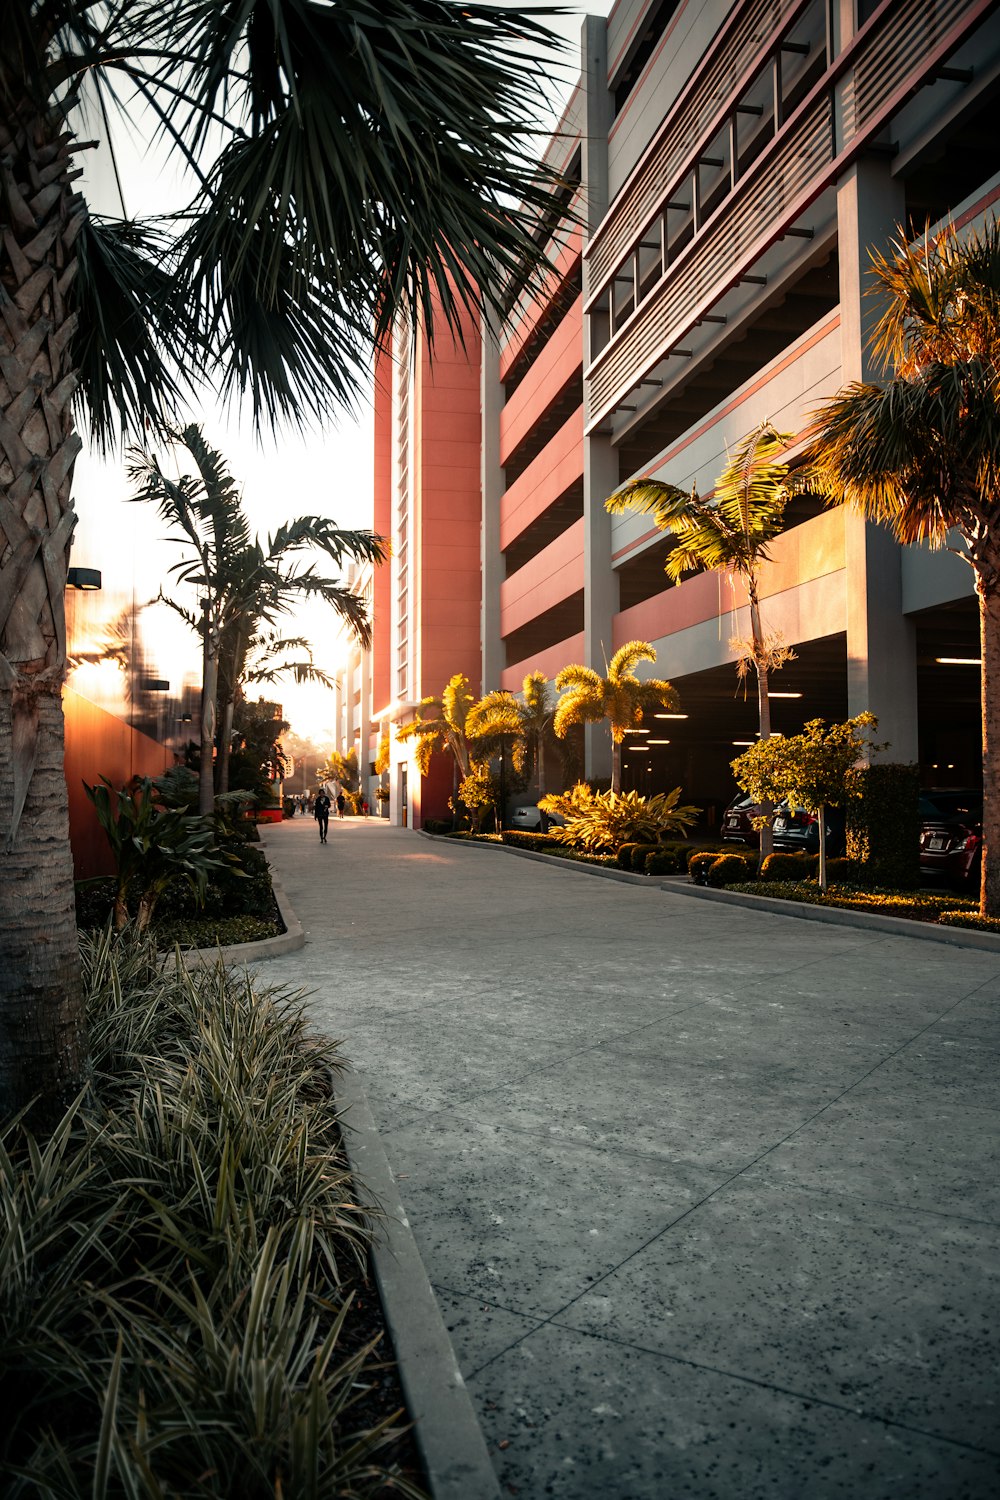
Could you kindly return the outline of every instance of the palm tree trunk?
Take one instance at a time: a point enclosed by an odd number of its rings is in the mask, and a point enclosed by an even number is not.
[[[771,726],[767,668],[763,642],[763,633],[755,578],[751,575],[748,581],[752,643],[758,688],[759,722],[760,740],[771,738]],[[773,803],[766,802],[761,804],[762,814],[767,820],[760,833],[760,865],[773,851]]]
[[[214,810],[214,784],[213,757],[216,722],[216,704],[218,685],[218,653],[207,622],[204,636],[200,740],[199,789],[199,813],[211,816]]]
[[[612,762],[611,791],[616,794],[620,794],[621,790],[621,744],[612,734]]]
[[[33,1115],[41,1124],[58,1116],[85,1079],[87,1054],[64,774],[64,727],[61,696],[66,660],[64,597],[74,516],[70,503],[73,465],[81,444],[73,430],[71,403],[75,384],[70,356],[74,312],[69,299],[77,265],[72,247],[86,211],[71,187],[71,139],[55,113],[42,115],[27,101],[10,101],[0,131],[0,197],[3,201],[5,251],[0,267],[0,824],[4,837],[0,853],[0,1116],[41,1099]]]
[[[977,571],[977,590],[979,594],[981,641],[982,757],[984,803],[983,818],[983,846],[980,901],[980,913],[985,916],[1000,916],[1000,753],[1000,576],[995,570],[987,580]]]
[[[230,762],[235,704],[235,697],[228,697],[223,708],[217,767],[217,793],[224,794],[229,791]]]

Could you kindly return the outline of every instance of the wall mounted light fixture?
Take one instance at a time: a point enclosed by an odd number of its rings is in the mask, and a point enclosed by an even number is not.
[[[87,591],[95,591],[102,589],[102,575],[100,570],[86,568],[70,567],[67,574],[67,587],[78,590]]]

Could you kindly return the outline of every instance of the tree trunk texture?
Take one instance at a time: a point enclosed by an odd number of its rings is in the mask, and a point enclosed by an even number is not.
[[[218,687],[218,653],[212,640],[212,634],[206,623],[203,650],[203,665],[200,728],[199,795],[199,814],[210,816],[214,810],[214,774],[213,755],[215,743],[216,717],[216,703]]]
[[[64,772],[64,729],[61,696],[66,664],[65,591],[74,516],[70,499],[73,464],[82,443],[73,431],[71,402],[76,383],[70,357],[75,318],[69,299],[77,264],[72,248],[87,211],[72,189],[71,139],[56,121],[26,105],[19,110],[6,100],[5,120],[18,120],[14,133],[0,126],[0,640],[0,1115],[20,1108],[39,1096],[38,1120],[53,1119],[80,1087],[86,1072],[86,1046]]]
[[[748,586],[750,609],[751,632],[758,688],[759,722],[760,739],[765,740],[771,737],[768,671],[764,657],[763,634],[755,580],[749,579]],[[760,832],[759,865],[773,852],[773,803],[766,802],[761,804],[762,814],[768,820]]]
[[[225,701],[222,717],[217,765],[216,792],[221,795],[227,793],[229,789],[230,767],[235,706],[235,699],[231,697]]]
[[[1000,751],[1000,584],[984,587],[982,574],[977,571],[977,589],[979,594],[981,641],[982,760],[984,797],[980,911],[983,916],[1000,916],[1000,763],[997,756]]]
[[[611,792],[619,795],[621,791],[621,743],[612,736],[612,761]]]

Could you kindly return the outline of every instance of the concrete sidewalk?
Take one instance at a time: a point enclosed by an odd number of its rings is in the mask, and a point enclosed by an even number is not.
[[[304,950],[267,963],[266,978],[310,989],[316,1023],[339,1039],[359,1071],[505,1492],[564,1500],[791,1500],[995,1497],[1000,1486],[996,1335],[998,1309],[1000,957],[699,901],[521,859],[503,850],[432,841],[373,820],[332,821],[326,847],[308,821],[273,829],[267,847],[309,937]]]

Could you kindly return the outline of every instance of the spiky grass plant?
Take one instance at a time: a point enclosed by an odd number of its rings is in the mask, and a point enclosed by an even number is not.
[[[383,1454],[399,1434],[399,1412],[373,1418],[355,1410],[384,1372],[377,1350],[350,1328],[353,1298],[364,1277],[373,1224],[358,1204],[340,1140],[329,1078],[340,1065],[334,1045],[308,1036],[301,1003],[220,966],[189,975],[178,961],[163,967],[151,942],[106,931],[83,942],[95,1070],[92,1093],[78,1098],[43,1146],[15,1119],[0,1138],[0,1396],[7,1416],[0,1454],[5,1496],[126,1497],[222,1496],[285,1497],[421,1495]]]

